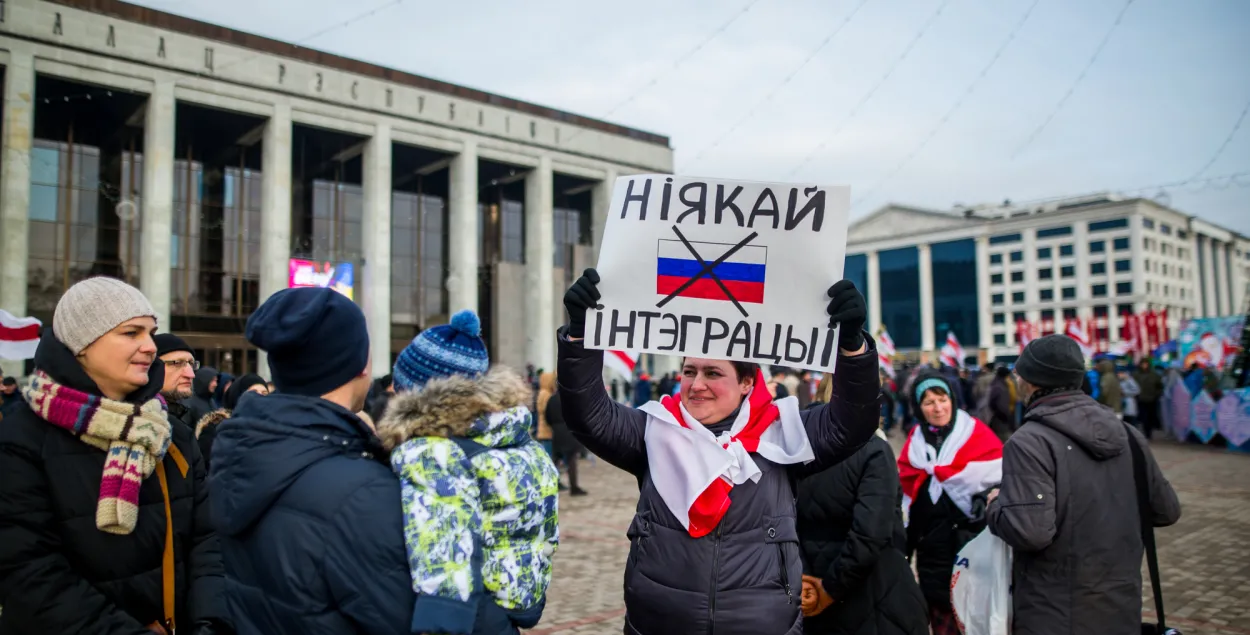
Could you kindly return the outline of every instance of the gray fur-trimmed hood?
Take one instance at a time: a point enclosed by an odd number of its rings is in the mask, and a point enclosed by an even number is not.
[[[458,375],[431,380],[419,391],[397,395],[391,400],[377,428],[377,434],[387,449],[391,450],[410,439],[421,437],[467,437],[491,447],[502,447],[519,445],[529,440],[529,430],[532,418],[528,405],[532,397],[532,389],[518,374],[508,368],[498,367],[476,379]]]

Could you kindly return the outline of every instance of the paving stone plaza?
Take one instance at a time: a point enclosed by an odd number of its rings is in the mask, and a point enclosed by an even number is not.
[[[1156,441],[1152,450],[1181,498],[1184,513],[1179,523],[1158,533],[1169,624],[1189,635],[1250,635],[1250,457],[1190,444]],[[638,493],[635,479],[603,462],[581,464],[583,486],[591,492],[590,496],[561,498],[562,543],[555,564],[555,574],[543,622],[529,635],[619,635],[623,625],[622,576],[629,545],[624,533],[631,519]],[[1147,583],[1144,605],[1153,607]],[[897,453],[902,441],[896,436],[891,439]],[[1143,614],[1152,620],[1153,610]]]

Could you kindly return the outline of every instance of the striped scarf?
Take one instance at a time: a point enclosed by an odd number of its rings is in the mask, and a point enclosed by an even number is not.
[[[37,371],[23,390],[23,395],[32,410],[44,420],[73,434],[87,444],[105,451],[106,455],[96,513],[97,528],[111,534],[128,535],[137,525],[139,493],[143,480],[152,474],[170,446],[171,429],[164,400],[158,397],[141,404],[133,404],[88,394],[57,383],[42,371]]]

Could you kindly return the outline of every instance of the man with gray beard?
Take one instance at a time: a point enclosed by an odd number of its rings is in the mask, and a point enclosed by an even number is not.
[[[194,357],[193,350],[179,337],[170,333],[162,333],[154,336],[158,358],[165,366],[164,385],[160,394],[165,398],[172,419],[176,419],[194,430],[196,421],[189,418],[190,412],[183,402],[193,396],[193,383],[198,364]]]

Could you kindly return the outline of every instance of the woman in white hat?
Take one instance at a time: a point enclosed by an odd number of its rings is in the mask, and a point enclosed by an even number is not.
[[[154,309],[140,291],[116,279],[100,277],[81,281],[66,291],[55,308],[52,328],[45,328],[35,358],[36,372],[21,389],[24,402],[0,425],[0,606],[0,635],[63,633],[107,633],[114,635],[172,634],[175,626],[195,635],[232,632],[226,617],[223,570],[216,538],[209,522],[204,465],[190,427],[171,422],[162,397],[164,365],[158,362],[152,337],[157,327]]]

